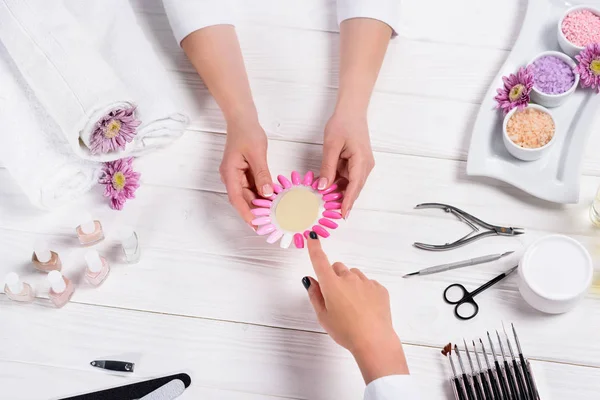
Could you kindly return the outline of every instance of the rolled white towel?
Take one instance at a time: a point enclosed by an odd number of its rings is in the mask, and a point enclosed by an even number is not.
[[[163,77],[166,73],[137,24],[129,3],[123,0],[107,14],[110,7],[105,1],[82,1],[88,19],[97,22],[90,24],[84,17],[80,20],[69,11],[61,0],[0,0],[0,38],[34,94],[59,126],[76,154],[87,159],[99,161],[109,161],[132,155],[139,155],[172,142],[182,134],[189,119],[176,110]],[[122,150],[93,153],[93,132],[98,129],[98,122],[111,111],[129,109],[135,107],[135,115],[141,123],[133,140]],[[108,27],[102,35],[97,32],[98,22]],[[118,130],[118,124],[112,127]]]
[[[41,208],[50,209],[63,205],[87,192],[98,180],[101,170],[101,164],[83,160],[75,155],[55,121],[49,116],[28,87],[4,48],[0,43],[0,164],[6,168],[34,205]]]

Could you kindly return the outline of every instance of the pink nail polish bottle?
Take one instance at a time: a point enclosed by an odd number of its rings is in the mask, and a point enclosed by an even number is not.
[[[32,288],[29,284],[25,283],[20,280],[18,275],[14,272],[11,272],[6,275],[4,291],[8,298],[14,301],[23,302],[30,302],[34,300],[35,296],[34,292]]]
[[[74,286],[72,282],[61,274],[61,272],[55,270],[49,272],[48,277],[51,287],[49,293],[49,297],[53,304],[58,308],[63,307],[70,299],[73,294],[74,290]]]
[[[107,277],[110,271],[110,267],[106,259],[100,256],[96,250],[91,250],[86,253],[84,257],[86,261],[87,267],[85,273],[85,278],[88,283],[93,286],[99,286]]]
[[[88,212],[83,215],[81,226],[80,224],[76,229],[77,234],[81,245],[88,246],[96,244],[104,239],[104,234],[101,223],[97,220],[93,220],[92,216]]]
[[[44,272],[48,272],[54,270],[60,271],[62,267],[61,261],[59,256],[57,253],[50,250],[48,244],[43,239],[37,239],[34,245],[34,251],[32,255],[32,262],[35,268],[40,271]]]

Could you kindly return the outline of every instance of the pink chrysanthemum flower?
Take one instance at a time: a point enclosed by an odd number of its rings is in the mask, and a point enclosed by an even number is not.
[[[534,77],[532,69],[528,66],[519,68],[517,74],[511,74],[507,77],[503,77],[504,87],[497,90],[498,94],[495,99],[498,103],[496,107],[502,109],[505,115],[514,108],[516,107],[521,110],[525,109],[530,100],[530,94],[534,84]]]
[[[137,128],[142,122],[135,117],[135,107],[124,109],[119,109],[113,110],[98,121],[94,130],[92,133],[90,143],[90,150],[92,154],[106,153],[125,148],[126,144],[133,140],[137,132]]]
[[[585,88],[590,87],[600,93],[600,43],[595,43],[588,46],[577,55],[575,57],[578,62],[577,68],[576,66],[573,72],[580,74],[581,87]]]
[[[134,157],[130,157],[110,162],[106,162],[103,169],[104,174],[99,181],[102,184],[106,185],[104,196],[110,198],[110,204],[111,208],[121,211],[125,203],[129,199],[135,198],[135,192],[139,186],[140,173],[133,171],[132,163]]]

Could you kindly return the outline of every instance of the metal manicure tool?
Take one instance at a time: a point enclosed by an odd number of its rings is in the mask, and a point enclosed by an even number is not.
[[[435,245],[415,242],[414,246],[421,249],[431,251],[442,251],[451,250],[468,244],[483,238],[493,236],[517,236],[525,233],[524,228],[503,227],[490,224],[483,221],[466,212],[459,209],[453,206],[439,203],[424,203],[416,206],[415,209],[441,209],[456,216],[461,221],[467,224],[472,230],[469,234],[451,243],[447,243],[443,245]],[[480,228],[486,229],[480,233]]]
[[[420,275],[428,275],[447,271],[460,268],[476,265],[492,262],[507,256],[515,252],[511,251],[500,254],[496,254],[484,256],[462,261],[435,266],[427,268],[411,273],[404,275],[403,278],[407,278],[413,276]]]
[[[110,360],[95,360],[91,362],[90,361],[90,365],[97,368],[113,371],[124,372],[133,372],[134,370],[135,364],[131,362],[118,361]]]

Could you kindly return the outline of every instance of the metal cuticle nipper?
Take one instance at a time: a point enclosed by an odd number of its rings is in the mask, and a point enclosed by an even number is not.
[[[435,245],[415,242],[414,246],[420,249],[431,251],[442,251],[451,250],[468,244],[483,238],[493,236],[516,236],[526,233],[523,228],[504,227],[500,226],[492,225],[483,221],[464,211],[453,206],[439,203],[424,203],[416,206],[415,209],[441,209],[456,216],[461,221],[467,224],[472,230],[469,234],[451,243],[447,243],[443,245]],[[480,228],[486,229],[480,233]]]

